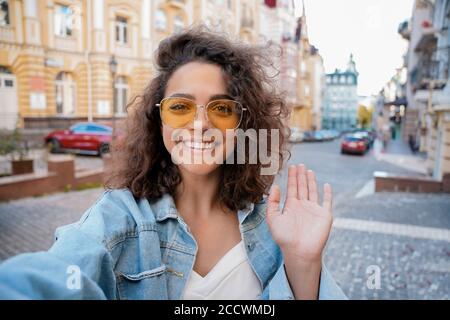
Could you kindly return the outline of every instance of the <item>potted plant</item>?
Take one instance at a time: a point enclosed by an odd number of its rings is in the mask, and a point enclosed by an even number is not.
[[[4,158],[13,152],[14,147],[12,143],[11,142],[11,135],[1,130],[0,135],[0,157]],[[1,173],[0,171],[0,177],[7,176],[11,175],[10,174],[9,172],[4,172],[3,169]],[[3,158],[2,161],[3,163]]]
[[[12,175],[24,174],[33,173],[33,159],[28,157],[29,150],[26,141],[22,141],[22,137],[20,132],[17,127],[12,133],[6,133],[2,134],[0,141],[0,154],[5,156],[9,155],[11,160],[12,170]]]

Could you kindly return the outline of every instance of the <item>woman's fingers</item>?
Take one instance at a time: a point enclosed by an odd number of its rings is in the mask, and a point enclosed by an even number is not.
[[[295,198],[301,200],[308,200],[313,202],[319,204],[319,195],[317,186],[317,182],[315,174],[312,170],[308,170],[304,164],[300,164],[296,166],[290,165],[288,171],[287,198]],[[332,206],[332,190],[330,184],[326,183],[324,186],[323,206],[327,211],[331,212]],[[274,185],[277,189],[276,190],[278,198],[280,197],[279,193],[280,193],[279,187]],[[278,200],[278,206],[280,200]],[[270,193],[272,194],[275,190]]]
[[[326,183],[325,182],[324,187],[323,206],[327,211],[331,213],[332,209],[332,189],[330,184]]]
[[[300,164],[298,167],[297,172],[297,180],[298,198],[301,200],[308,200],[308,183],[306,175],[306,168],[304,164]]]
[[[308,170],[307,172],[308,192],[309,200],[315,203],[318,203],[318,196],[316,178],[314,173],[312,170]]]
[[[290,165],[288,169],[288,174],[287,193],[287,198],[298,198],[297,193],[297,167],[293,165]]]

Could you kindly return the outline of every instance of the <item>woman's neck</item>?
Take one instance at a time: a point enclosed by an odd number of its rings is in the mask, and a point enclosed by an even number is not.
[[[175,196],[174,196],[177,209],[183,215],[190,215],[194,213],[197,218],[207,218],[217,210],[219,204],[217,198],[219,192],[220,174],[220,169],[214,171],[206,175],[199,175],[193,174],[182,168],[180,168],[180,172],[182,180],[182,183],[177,187]]]

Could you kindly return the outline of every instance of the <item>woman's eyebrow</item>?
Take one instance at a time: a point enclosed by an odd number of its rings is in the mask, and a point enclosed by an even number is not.
[[[233,99],[230,95],[226,94],[217,94],[219,95],[215,95],[211,96],[209,100],[212,101],[212,100],[223,99],[233,100]]]
[[[210,97],[209,101],[220,99],[224,99],[233,100],[233,99],[230,95],[226,94],[217,94]],[[185,93],[175,93],[169,96],[172,97],[180,97],[190,99],[196,101],[195,96]]]
[[[195,96],[189,94],[183,93],[175,93],[169,96],[172,97],[180,97],[189,99],[194,100],[195,100]]]

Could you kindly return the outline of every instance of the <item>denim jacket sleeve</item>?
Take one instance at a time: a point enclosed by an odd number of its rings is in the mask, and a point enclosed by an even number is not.
[[[294,295],[290,287],[285,270],[283,263],[270,283],[265,294],[267,299],[274,300],[294,300]],[[322,267],[320,279],[319,292],[319,300],[346,300],[348,299],[341,289],[337,284],[333,278],[331,274],[326,267],[324,263],[322,263]]]
[[[78,223],[58,228],[56,232],[56,241],[48,251],[22,254],[5,261],[0,266],[0,299],[115,299],[115,277],[113,269],[113,259],[103,240],[102,228],[97,228],[97,234],[92,232],[93,228],[82,224],[83,220],[87,218],[90,214],[89,210]],[[93,218],[93,223],[98,226],[97,218]]]

